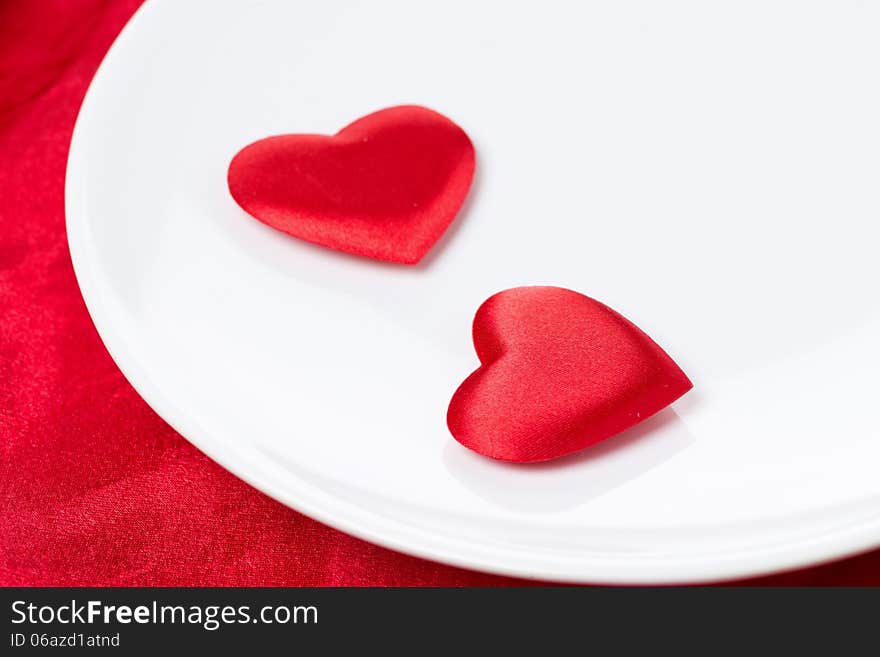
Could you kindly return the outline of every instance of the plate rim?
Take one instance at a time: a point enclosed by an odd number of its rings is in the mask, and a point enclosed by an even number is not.
[[[212,460],[259,491],[290,508],[342,532],[395,551],[449,565],[504,576],[568,583],[632,585],[647,584],[698,584],[767,575],[825,563],[875,549],[880,543],[880,516],[810,537],[803,537],[767,547],[740,549],[722,555],[656,560],[648,565],[587,555],[575,564],[571,559],[553,560],[533,551],[496,548],[453,537],[442,537],[351,503],[291,474],[283,489],[255,471],[252,458],[243,450],[213,439],[151,381],[101,297],[99,279],[88,258],[88,217],[78,208],[83,191],[78,181],[85,166],[84,146],[86,126],[95,101],[96,89],[103,85],[108,62],[117,57],[130,35],[159,2],[141,5],[110,45],[89,85],[78,112],[69,147],[65,175],[64,200],[66,237],[77,284],[102,343],[128,382],[161,419]]]

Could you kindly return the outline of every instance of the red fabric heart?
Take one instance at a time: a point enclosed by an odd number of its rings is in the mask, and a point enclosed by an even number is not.
[[[451,400],[446,421],[452,434],[463,445],[485,456],[512,462],[534,462],[552,459],[583,449],[635,425],[675,401],[693,386],[678,366],[650,337],[614,310],[580,293],[556,287],[520,287],[501,292],[487,299],[476,312],[473,328],[474,344],[481,366],[462,383]]]
[[[232,197],[247,212],[264,223],[293,236],[342,251],[387,261],[410,264],[418,262],[444,232],[464,202],[475,171],[475,155],[472,143],[462,128],[438,113],[416,105],[388,108],[358,119],[333,136],[306,134],[275,135],[252,143],[235,155],[228,169],[228,184]]]

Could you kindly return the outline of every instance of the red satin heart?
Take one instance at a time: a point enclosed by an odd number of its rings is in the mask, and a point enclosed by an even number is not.
[[[474,147],[465,132],[451,120],[431,110],[415,106],[400,106],[378,111],[355,121],[333,136],[306,134],[275,135],[252,143],[235,155],[228,169],[228,184],[232,197],[247,212],[264,223],[291,235],[334,249],[386,261],[413,264],[419,261],[451,223],[467,195],[475,169]]]
[[[473,326],[473,339],[481,366],[462,383],[450,402],[446,421],[452,434],[463,445],[485,456],[512,462],[535,462],[557,458],[600,442],[636,424],[672,403],[693,386],[675,362],[645,333],[614,310],[575,291],[554,287],[520,287],[500,292],[486,300],[477,311]]]

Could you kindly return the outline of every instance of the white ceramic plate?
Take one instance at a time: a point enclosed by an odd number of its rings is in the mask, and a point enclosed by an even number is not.
[[[867,549],[880,543],[880,429],[877,422],[880,318],[878,246],[880,210],[880,4],[856,2],[408,2],[153,2],[139,11],[110,51],[89,91],[73,139],[67,181],[67,217],[71,252],[85,299],[106,345],[129,380],[162,417],[219,463],[278,500],[354,535],[413,554],[488,571],[557,580],[619,583],[708,581],[795,567]],[[669,410],[595,449],[552,464],[518,467],[488,461],[459,447],[445,429],[446,404],[457,385],[476,365],[469,327],[477,305],[495,291],[523,284],[556,284],[581,291],[612,305],[652,335],[687,370],[697,388]],[[333,132],[360,115],[401,102],[424,104],[445,113],[467,130],[478,148],[478,177],[462,216],[419,267],[393,266],[347,256],[292,239],[251,219],[228,196],[225,177],[230,156],[253,139],[284,132]]]

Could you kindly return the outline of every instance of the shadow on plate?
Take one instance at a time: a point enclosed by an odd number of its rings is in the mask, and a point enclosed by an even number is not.
[[[521,512],[543,513],[573,508],[596,498],[645,474],[693,444],[696,440],[673,409],[667,408],[641,423],[591,448],[556,460],[535,464],[513,464],[489,459],[472,452],[451,439],[444,452],[443,462],[454,478],[481,498],[505,508]]]

